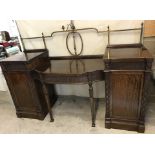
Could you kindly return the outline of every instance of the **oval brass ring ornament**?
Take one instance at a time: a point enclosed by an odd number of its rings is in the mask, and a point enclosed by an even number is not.
[[[83,42],[81,34],[78,32],[72,31],[74,32],[70,32],[67,34],[66,41],[66,45],[67,49],[71,55],[76,56],[82,55],[81,54],[83,50]],[[81,48],[79,52],[78,54],[77,51],[77,50],[75,38],[76,37],[78,36],[80,38],[81,44]],[[69,38],[71,34],[73,36],[73,40],[74,52],[72,52],[69,48]]]

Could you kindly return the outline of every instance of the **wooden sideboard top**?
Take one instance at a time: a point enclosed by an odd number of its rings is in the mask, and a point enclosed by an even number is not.
[[[93,59],[91,58],[88,58],[84,59],[77,59],[69,60],[71,59],[65,60],[49,60],[49,62],[47,66],[48,67],[46,67],[42,70],[40,71],[44,71],[42,72],[49,74],[47,73],[52,74],[82,74],[87,72],[91,72],[101,70],[101,71],[104,70],[104,63],[103,58],[97,58]]]
[[[1,60],[1,62],[28,62],[41,55],[42,53],[47,52],[45,49],[40,49],[38,50],[29,50],[25,51],[28,53],[21,52],[17,54],[11,56],[7,58]]]

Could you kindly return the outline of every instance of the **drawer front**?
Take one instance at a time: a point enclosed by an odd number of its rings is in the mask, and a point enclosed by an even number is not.
[[[141,62],[105,62],[105,69],[112,70],[145,70],[145,62],[143,61]]]
[[[3,62],[2,64],[3,72],[12,71],[20,71],[27,70],[26,67],[25,63],[23,62]]]
[[[43,53],[40,57],[36,58],[32,61],[31,62],[26,64],[26,68],[29,70],[33,70],[33,69],[42,67],[42,66],[48,62],[48,54],[47,53]]]

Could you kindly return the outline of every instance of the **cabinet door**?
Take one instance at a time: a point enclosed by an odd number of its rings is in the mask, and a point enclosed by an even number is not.
[[[144,78],[144,74],[143,72],[129,71],[115,71],[110,73],[110,113],[111,117],[118,118],[118,119],[120,118],[133,120],[138,118],[140,110],[141,99],[142,95],[142,91]]]
[[[37,108],[38,104],[37,106],[38,101],[36,99],[35,88],[31,78],[29,74],[30,73],[19,71],[21,72],[7,72],[5,75],[8,85],[17,109],[20,110],[36,111],[39,107]]]

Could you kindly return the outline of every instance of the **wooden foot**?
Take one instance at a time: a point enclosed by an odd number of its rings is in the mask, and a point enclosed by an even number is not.
[[[137,132],[142,133],[146,132],[145,131],[145,127],[144,124],[139,124]]]
[[[95,127],[95,123],[92,123],[92,127]]]
[[[54,122],[54,119],[51,119],[50,122]]]

